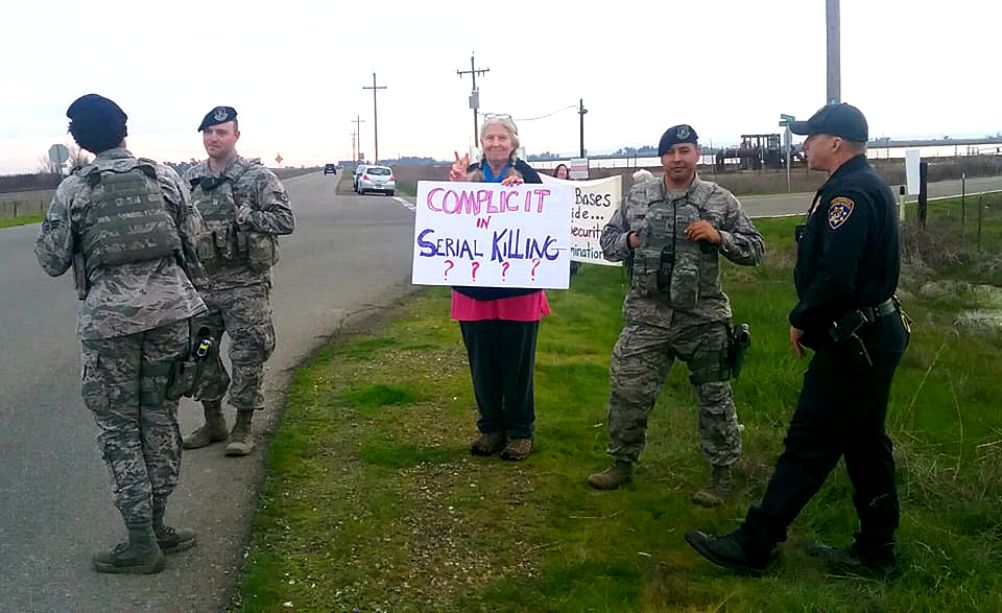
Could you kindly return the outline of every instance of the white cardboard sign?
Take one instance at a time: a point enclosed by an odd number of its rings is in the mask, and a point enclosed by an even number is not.
[[[574,197],[573,189],[568,185],[526,184],[511,187],[492,183],[436,182],[420,181],[417,188],[412,283],[423,285],[566,289],[569,285],[571,203]]]
[[[602,230],[622,203],[622,179],[621,175],[587,181],[572,181],[557,179],[547,175],[540,175],[545,184],[568,185],[574,189],[574,195],[571,210],[571,260],[575,261],[614,266],[621,266],[621,262],[610,262],[604,259],[599,241]]]

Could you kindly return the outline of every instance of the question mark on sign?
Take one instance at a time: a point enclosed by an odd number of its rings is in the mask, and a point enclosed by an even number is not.
[[[506,280],[506,274],[510,266],[510,262],[506,261],[502,263],[502,281]]]
[[[534,264],[531,270],[531,280],[535,281],[535,272],[538,267],[540,264],[540,260],[539,258],[535,258],[532,260]]]
[[[476,279],[476,275],[477,271],[480,266],[480,262],[473,262],[472,265],[472,277],[475,282]]]
[[[446,280],[449,272],[455,265],[455,263],[451,260],[445,260],[445,263],[449,266],[445,269],[443,279]]]

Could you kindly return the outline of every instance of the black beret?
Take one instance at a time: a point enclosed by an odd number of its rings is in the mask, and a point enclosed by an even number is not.
[[[868,124],[860,109],[845,103],[827,105],[818,110],[812,117],[805,121],[793,121],[789,127],[794,134],[810,136],[818,134],[825,134],[842,137],[850,141],[864,143],[868,141]]]
[[[126,121],[128,117],[116,103],[105,97],[95,94],[87,94],[74,101],[66,111],[66,115],[70,120],[69,131],[78,145],[91,152],[98,153],[118,146],[127,135]]]
[[[66,111],[66,116],[73,121],[99,121],[123,124],[127,121],[127,115],[114,101],[96,94],[87,94],[76,99]]]
[[[662,156],[670,150],[673,145],[681,143],[690,143],[694,145],[698,145],[698,136],[695,130],[689,124],[680,124],[669,128],[662,136],[659,142],[658,149],[658,155]]]
[[[206,114],[198,128],[198,131],[202,131],[207,127],[236,120],[237,112],[233,107],[227,106],[217,106]]]

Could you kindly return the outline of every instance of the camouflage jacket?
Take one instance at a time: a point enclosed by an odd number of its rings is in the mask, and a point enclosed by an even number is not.
[[[756,265],[764,256],[763,238],[743,211],[736,197],[715,183],[703,181],[697,175],[686,192],[668,193],[662,178],[634,185],[621,206],[603,229],[599,242],[608,261],[632,260],[635,252],[627,244],[629,232],[634,232],[643,240],[648,234],[648,216],[652,203],[660,202],[678,223],[673,223],[675,251],[673,255],[675,271],[688,265],[690,276],[671,275],[672,284],[686,287],[672,287],[672,291],[653,295],[638,288],[634,278],[623,305],[623,318],[628,321],[666,327],[671,326],[673,311],[680,311],[706,321],[722,321],[732,317],[727,295],[721,290],[719,274],[719,254],[740,265]],[[708,220],[721,235],[722,243],[718,248],[708,244],[694,244],[684,237],[685,228],[697,219]],[[690,298],[683,308],[672,303],[677,290]]]
[[[206,307],[176,258],[166,257],[160,259],[97,268],[89,276],[89,289],[79,314],[77,330],[79,337],[85,340],[116,337],[140,332],[183,320],[204,311]],[[91,202],[91,187],[75,173],[62,181],[51,203],[36,241],[35,252],[41,266],[50,276],[60,276],[72,266],[75,240],[83,234],[85,214]],[[186,252],[196,236],[202,231],[202,220],[191,204],[187,188],[174,171],[165,165],[155,164],[157,178],[168,212],[174,220]],[[101,152],[91,164],[99,168],[128,168],[136,159],[124,147]]]
[[[213,173],[205,160],[189,168],[184,175],[185,183],[190,186],[195,207],[202,211],[209,201],[209,194],[201,188],[200,183],[205,178],[229,178],[228,189],[232,189],[235,210],[234,220],[241,230],[274,236],[291,234],[296,226],[286,189],[273,172],[255,160],[248,160],[236,155],[220,173]],[[271,276],[270,269],[254,271],[244,263],[233,261],[207,271],[208,280],[203,289],[220,290],[266,283],[270,284]]]

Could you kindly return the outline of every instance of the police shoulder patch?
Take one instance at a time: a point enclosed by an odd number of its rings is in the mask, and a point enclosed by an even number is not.
[[[854,201],[849,198],[840,196],[832,199],[829,206],[828,219],[829,226],[833,230],[839,229],[850,217],[854,209]]]

